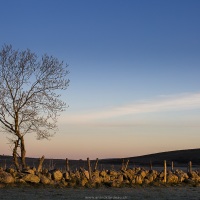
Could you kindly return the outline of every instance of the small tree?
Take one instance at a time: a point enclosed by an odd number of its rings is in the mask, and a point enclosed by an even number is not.
[[[67,89],[69,81],[66,77],[68,73],[67,66],[56,58],[44,54],[40,60],[36,54],[31,52],[29,49],[22,51],[14,50],[11,45],[4,45],[0,53],[0,123],[2,126],[3,131],[10,134],[9,140],[13,143],[13,159],[16,167],[19,171],[20,167],[18,160],[20,156],[22,168],[26,168],[25,156],[26,154],[24,136],[29,133],[36,133],[38,139],[49,138],[55,133],[57,126],[56,124],[58,113],[66,108],[66,104],[60,98],[59,91]],[[20,150],[20,154],[18,154],[18,147]]]

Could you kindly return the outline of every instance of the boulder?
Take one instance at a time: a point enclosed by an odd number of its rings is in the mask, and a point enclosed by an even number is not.
[[[5,172],[11,173],[9,174],[13,174],[15,171],[15,169],[13,168],[9,168],[5,170],[7,171]]]
[[[9,173],[5,172],[6,171],[1,171],[0,174],[0,182],[2,183],[11,184],[9,183],[14,183],[15,181],[14,177]]]
[[[40,177],[40,181],[41,183],[47,185],[45,184],[50,184],[50,178],[49,180],[46,176],[42,175]]]
[[[167,183],[177,183],[178,181],[178,176],[177,176],[174,174],[170,173],[167,177]]]
[[[118,175],[118,173],[116,171],[112,170],[110,170],[109,172],[109,176],[110,175],[114,177],[117,177]]]
[[[192,173],[188,173],[188,176],[193,180],[199,180],[200,178],[196,172],[194,171],[190,172]]]
[[[63,175],[63,178],[66,180],[70,180],[70,177],[69,172],[65,172]]]
[[[100,172],[100,176],[104,177],[108,175],[107,174],[105,170],[104,170]]]
[[[118,174],[118,182],[121,183],[124,181],[123,176],[121,173],[119,176]]]
[[[144,178],[146,175],[147,174],[145,170],[142,170],[137,173],[142,176]]]
[[[49,170],[45,168],[43,169],[42,170],[43,175],[44,174],[48,174]]]
[[[46,175],[47,178],[51,180],[52,180],[52,175],[49,171]]]
[[[130,173],[130,170],[126,171],[124,171],[123,174],[124,179],[127,180],[132,180],[134,175],[134,173]]]
[[[52,177],[55,181],[59,181],[62,180],[63,176],[62,172],[59,170],[54,170],[52,173]]]
[[[149,174],[146,176],[146,180],[147,178],[149,182],[153,182],[154,180],[154,175],[153,174]]]
[[[131,169],[128,169],[127,172],[133,176],[134,174],[135,176],[135,171]]]
[[[109,175],[104,176],[106,177],[102,177],[102,182],[106,183],[110,182],[111,179]]]
[[[22,179],[27,182],[34,183],[39,183],[40,182],[40,178],[36,175],[32,174],[29,174],[25,175]]]
[[[181,170],[176,169],[178,170],[175,170],[175,174],[178,178],[178,181],[181,182],[182,182],[188,179],[190,177],[187,175],[188,174]]]
[[[101,183],[102,180],[103,179],[98,176],[94,175],[92,177],[92,182],[97,183]]]
[[[99,171],[97,170],[93,172],[92,175],[92,176],[99,177],[100,175]]]
[[[17,178],[15,181],[16,183],[25,184],[26,184],[26,181],[21,178]]]
[[[149,179],[145,178],[144,181],[145,185],[146,184],[152,183],[151,182]]]
[[[21,171],[24,173],[31,174],[33,174],[34,176],[35,172],[33,169],[28,169],[26,170]]]
[[[89,181],[89,172],[85,170],[85,171],[83,172],[85,176]]]
[[[141,175],[137,175],[135,181],[136,184],[142,184],[143,180],[143,177]]]
[[[80,182],[81,186],[85,186],[88,181],[87,178],[83,178],[82,180],[81,178],[81,184]]]
[[[76,171],[75,174],[76,178],[80,179],[81,176],[79,171]]]

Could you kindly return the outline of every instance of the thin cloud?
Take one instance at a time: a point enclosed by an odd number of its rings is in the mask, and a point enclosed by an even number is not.
[[[65,119],[63,118],[64,121],[68,123],[89,123],[94,122],[98,120],[114,118],[129,115],[133,115],[142,113],[163,112],[168,111],[172,111],[196,109],[200,108],[200,93],[195,93],[191,94],[182,94],[170,96],[161,96],[157,98],[150,100],[142,101],[123,106],[115,107],[99,111],[96,111],[88,113],[80,114],[74,114],[68,115]]]

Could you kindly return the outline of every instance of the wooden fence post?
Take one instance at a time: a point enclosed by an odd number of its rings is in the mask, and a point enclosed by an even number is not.
[[[164,183],[166,183],[167,175],[167,167],[166,160],[164,160]]]
[[[124,169],[126,172],[129,162],[129,160],[127,160],[126,165],[125,163]]]
[[[191,173],[192,173],[192,163],[193,162],[189,161],[188,166],[188,172]]]
[[[98,163],[98,158],[96,158],[95,166],[94,167],[94,171],[98,170],[97,169]]]
[[[88,167],[89,175],[89,179],[91,182],[92,178],[91,167],[89,158],[87,158]]]
[[[171,165],[171,170],[173,173],[174,169],[174,164],[172,160]]]
[[[42,166],[45,156],[44,158],[44,154],[39,160],[39,162],[37,172],[41,172],[42,170]]]
[[[124,159],[122,159],[122,163],[121,170],[124,170]]]
[[[152,162],[151,159],[149,165],[150,163],[150,169],[152,172]]]
[[[68,158],[66,158],[66,171],[69,172],[70,171],[69,162]]]

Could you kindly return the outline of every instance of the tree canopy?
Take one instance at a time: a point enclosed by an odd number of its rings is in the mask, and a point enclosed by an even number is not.
[[[16,167],[19,168],[19,164],[17,162],[17,149],[20,148],[21,152],[21,156],[22,167],[26,167],[25,160],[25,152],[24,136],[28,133],[36,133],[38,139],[48,138],[53,135],[57,127],[57,115],[66,108],[66,103],[61,100],[59,91],[68,89],[69,79],[67,78],[68,70],[68,65],[61,62],[56,58],[45,54],[40,58],[28,49],[23,51],[14,50],[11,45],[4,45],[0,53],[0,93],[1,97],[0,100],[0,122],[4,131],[10,134],[9,140],[14,144],[13,155]]]

